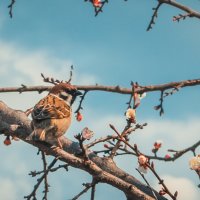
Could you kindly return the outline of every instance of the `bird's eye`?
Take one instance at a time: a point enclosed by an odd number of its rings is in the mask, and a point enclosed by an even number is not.
[[[69,94],[63,91],[62,91],[59,96],[61,97],[59,98],[61,98],[65,100],[66,100],[69,95]]]

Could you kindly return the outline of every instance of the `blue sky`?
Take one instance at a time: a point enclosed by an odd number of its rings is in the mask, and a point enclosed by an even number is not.
[[[68,79],[71,63],[75,67],[73,79],[73,84],[89,84],[118,85],[125,87],[130,87],[130,81],[137,81],[142,85],[158,84],[189,79],[199,78],[200,70],[200,59],[199,54],[200,42],[199,38],[200,32],[200,24],[198,19],[189,19],[177,23],[172,21],[172,17],[183,12],[165,5],[160,10],[156,24],[150,32],[145,32],[152,14],[152,8],[157,4],[154,0],[132,1],[114,0],[105,6],[103,13],[95,18],[92,6],[82,0],[77,1],[71,0],[57,2],[52,0],[30,1],[21,0],[15,3],[13,20],[8,17],[7,1],[2,1],[0,9],[0,86],[18,86],[22,83],[28,85],[39,85],[43,84],[40,73],[62,79]],[[165,115],[160,118],[157,112],[153,110],[153,106],[158,105],[159,93],[149,94],[148,93],[137,113],[139,123],[148,122],[149,126],[140,134],[136,134],[133,138],[145,152],[150,152],[152,145],[156,139],[163,139],[164,145],[161,154],[165,154],[167,148],[182,149],[192,144],[199,139],[200,124],[199,107],[200,91],[199,87],[184,88],[178,93],[166,99],[164,103]],[[41,164],[40,159],[36,157],[36,149],[20,142],[10,147],[0,147],[0,155],[4,157],[5,162],[0,167],[0,195],[6,200],[20,199],[31,191],[34,181],[27,175],[30,170],[39,169]],[[74,135],[87,125],[94,130],[96,137],[112,133],[108,127],[108,123],[112,123],[122,130],[125,120],[123,114],[129,97],[116,94],[110,94],[99,92],[90,93],[85,101],[83,113],[85,118],[80,124],[74,120],[68,136],[73,139]],[[196,200],[199,192],[196,187],[198,180],[194,173],[189,170],[188,163],[191,153],[176,162],[169,164],[157,162],[159,173],[165,177],[174,188],[180,187],[180,183],[184,183],[181,189],[181,199],[185,200],[189,198],[186,193],[193,194],[189,199]],[[68,199],[80,191],[82,182],[90,181],[91,177],[84,173],[74,169],[69,169],[72,171],[63,176],[64,170],[51,176],[50,184],[52,185],[49,199]],[[1,99],[14,108],[24,110],[34,105],[44,94],[28,93],[30,94],[1,94]],[[123,199],[123,194],[109,186],[99,185],[97,189],[97,200],[108,199],[112,196],[119,200]],[[134,168],[138,165],[135,158],[123,157],[116,160],[118,165],[139,178]],[[200,3],[196,0],[189,1],[179,1],[200,11]],[[155,186],[157,182],[148,174],[149,178]],[[87,194],[80,199],[88,199]],[[17,166],[13,171],[13,164]],[[14,194],[9,194],[11,189]],[[175,187],[172,183],[176,183]]]

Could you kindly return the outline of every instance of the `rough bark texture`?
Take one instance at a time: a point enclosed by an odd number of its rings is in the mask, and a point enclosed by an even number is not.
[[[61,142],[63,146],[63,149],[52,149],[50,144],[40,142],[32,141],[26,141],[25,137],[26,138],[32,131],[30,124],[30,119],[26,116],[24,112],[10,108],[4,103],[0,101],[0,134],[11,135],[16,136],[25,142],[39,148],[43,151],[50,155],[57,157],[62,161],[67,163],[73,167],[86,171],[93,176],[93,178],[100,182],[109,184],[117,188],[125,193],[127,199],[132,200],[151,200],[155,199],[152,194],[152,191],[148,187],[132,176],[116,166],[115,162],[111,159],[107,158],[102,158],[98,156],[92,152],[89,152],[89,160],[84,160],[80,155],[81,150],[78,143],[70,140],[63,136],[61,139]],[[156,192],[158,200],[165,200],[164,196],[158,196],[160,195]],[[56,143],[52,141],[52,145]]]

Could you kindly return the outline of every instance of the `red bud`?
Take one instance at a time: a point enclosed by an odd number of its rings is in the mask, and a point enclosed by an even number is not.
[[[11,144],[11,141],[9,136],[8,135],[4,141],[4,144],[7,146]]]
[[[76,120],[80,122],[81,120],[82,122],[83,116],[79,111],[76,116]]]

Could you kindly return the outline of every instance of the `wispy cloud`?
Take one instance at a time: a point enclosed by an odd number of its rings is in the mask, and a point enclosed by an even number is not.
[[[175,193],[175,191],[178,191],[178,199],[183,200],[190,200],[188,199],[194,200],[198,200],[199,198],[199,190],[189,179],[180,177],[175,177],[168,175],[163,175],[162,178],[164,179],[165,183],[169,189],[172,193]],[[157,182],[154,187],[160,190],[160,185],[158,186]]]
[[[44,73],[47,76],[52,76],[59,79],[64,80],[68,80],[69,76],[70,67],[73,63],[73,61],[67,59],[59,58],[57,57],[47,50],[43,49],[33,50],[29,50],[28,48],[20,46],[19,44],[12,43],[10,42],[0,41],[0,63],[1,67],[0,70],[1,74],[1,78],[4,78],[4,82],[0,81],[5,84],[3,85],[10,84],[18,84],[22,83],[26,84],[43,84],[41,76],[40,78],[40,73]],[[82,73],[76,74],[73,78],[73,82],[77,84],[93,84],[97,81],[97,77],[91,74]],[[6,82],[5,80],[6,77]]]
[[[48,83],[44,83],[40,75],[42,72],[46,76],[52,77],[61,80],[68,80],[69,78],[70,67],[73,63],[73,61],[57,57],[47,50],[43,49],[31,50],[18,44],[12,42],[2,41],[0,40],[0,76],[0,81],[1,87],[16,86],[20,86],[21,84],[30,85],[45,85]],[[41,95],[35,94],[26,94],[18,95],[16,92],[11,94],[1,94],[1,99],[7,102],[11,106],[17,107],[20,109],[25,109],[31,105],[34,105],[37,99],[41,98]],[[75,70],[72,80],[74,84],[95,84],[98,80],[98,78],[92,74],[79,72],[79,70]],[[23,97],[23,104],[22,101],[22,95]],[[12,100],[15,99],[15,101]]]

